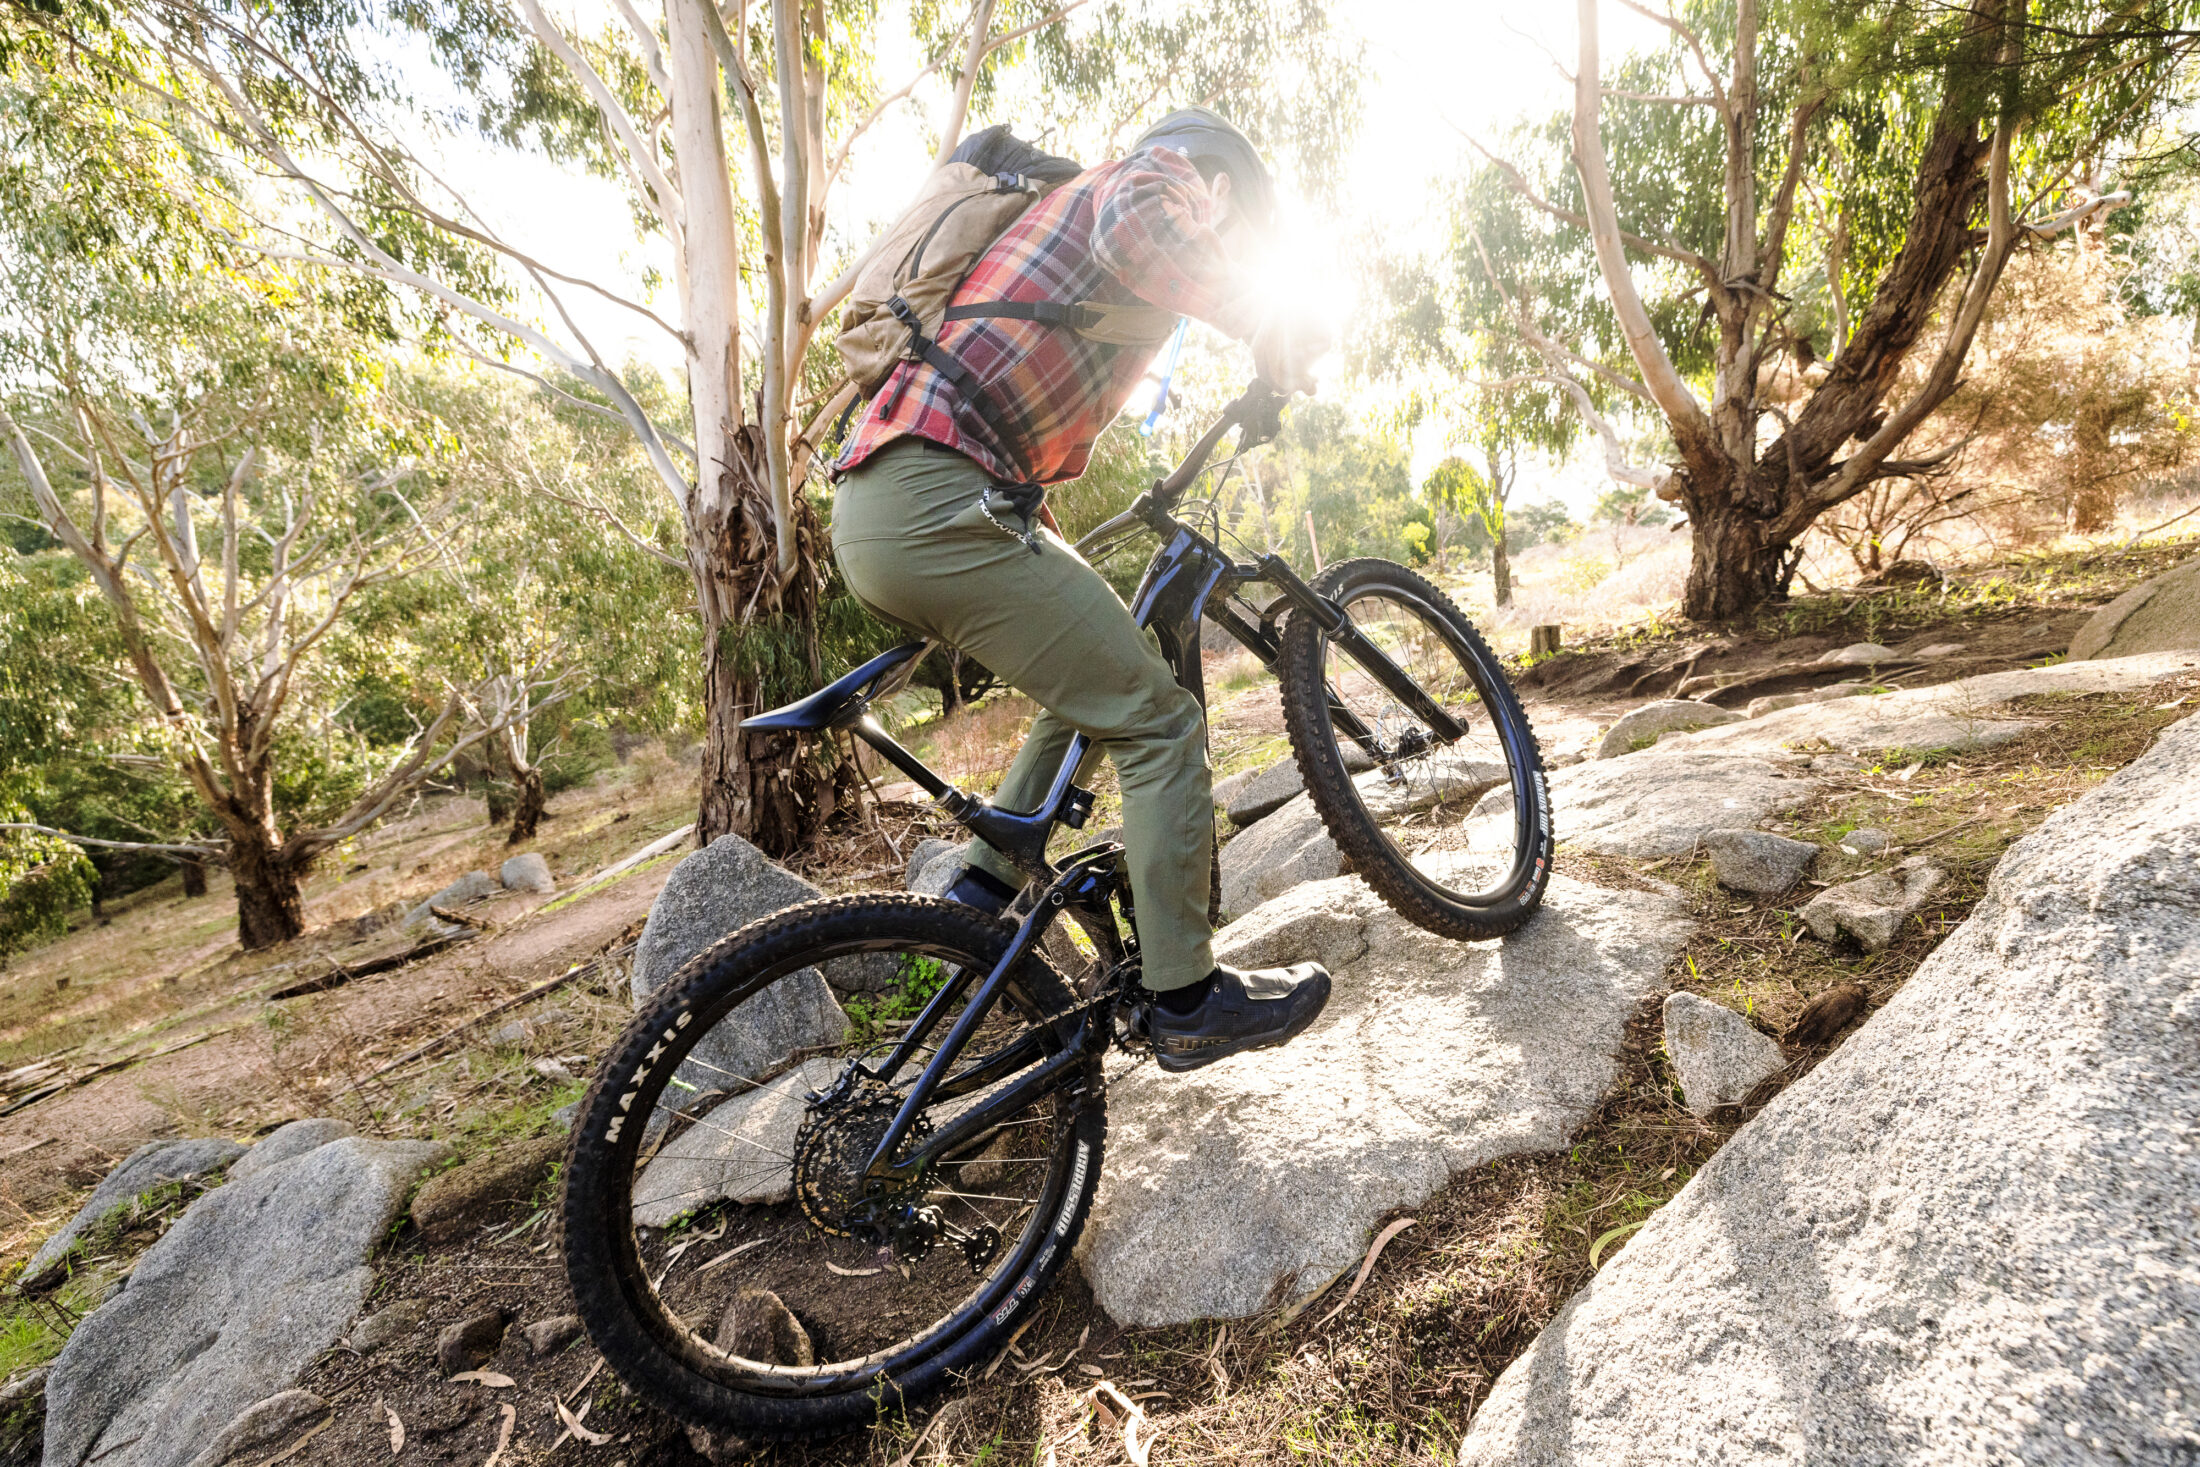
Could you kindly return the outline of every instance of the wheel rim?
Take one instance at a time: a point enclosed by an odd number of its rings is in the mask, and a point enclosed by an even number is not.
[[[1369,729],[1376,747],[1372,755],[1332,717],[1332,732],[1351,773],[1351,795],[1373,829],[1415,876],[1452,901],[1475,907],[1511,900],[1534,853],[1525,794],[1530,773],[1500,722],[1503,712],[1480,659],[1441,609],[1399,587],[1377,586],[1337,598],[1358,631],[1393,660],[1462,726],[1460,738],[1447,742],[1326,637],[1322,641],[1322,671],[1326,692]]]
[[[871,1056],[891,1038],[896,996],[908,1007],[957,967],[988,961],[937,942],[820,945],[776,965],[745,1001],[683,1032],[637,1091],[632,1113],[643,1116],[665,1096],[672,1120],[621,1150],[607,1206],[630,1309],[660,1342],[719,1382],[753,1394],[799,1396],[868,1388],[884,1374],[902,1374],[948,1347],[1013,1288],[1052,1224],[1073,1154],[1073,1110],[1055,1094],[1042,1097],[892,1200],[899,1212],[931,1212],[932,1246],[904,1216],[877,1231],[850,1215],[862,1163],[890,1114],[931,1051],[928,1047],[885,1093],[854,1092],[818,1105],[811,1093],[833,1088],[852,1059]],[[772,993],[821,987],[811,968],[837,959],[895,970],[894,987],[872,1000],[848,1003],[853,1023],[844,1042],[750,1081],[711,1060],[726,1051],[711,1041],[748,1022],[742,1011]],[[1028,1032],[1031,1003],[1005,1003],[974,1034],[957,1074]],[[924,1120],[936,1126],[992,1091],[929,1107]],[[806,1366],[796,1345],[805,1337],[812,1355]],[[933,1032],[943,1034],[959,1006]]]

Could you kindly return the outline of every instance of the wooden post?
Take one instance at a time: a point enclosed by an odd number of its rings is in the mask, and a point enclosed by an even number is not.
[[[1530,657],[1544,657],[1556,654],[1562,647],[1562,628],[1558,625],[1537,625],[1531,629]]]

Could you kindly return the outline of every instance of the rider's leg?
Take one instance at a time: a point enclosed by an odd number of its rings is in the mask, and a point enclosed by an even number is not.
[[[1177,685],[1151,634],[1141,629],[1104,579],[1056,536],[1041,534],[1038,555],[988,521],[977,503],[992,481],[969,459],[911,441],[891,446],[844,478],[835,502],[834,551],[850,587],[871,607],[897,622],[958,646],[1045,708],[996,797],[1006,808],[1028,810],[1040,805],[1071,730],[1086,732],[1116,765],[1123,796],[1126,858],[1137,903],[1144,981],[1157,990],[1203,982],[1214,971],[1207,923],[1213,814],[1203,718],[1196,698]],[[973,864],[1016,886],[1023,879],[997,854],[974,842]],[[1013,524],[1004,501],[995,499],[994,516]]]

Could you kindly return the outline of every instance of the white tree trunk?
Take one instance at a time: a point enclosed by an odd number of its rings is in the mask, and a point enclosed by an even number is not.
[[[717,55],[701,6],[709,0],[666,0],[673,134],[680,167],[686,250],[683,314],[687,335],[687,366],[698,464],[695,511],[702,524],[722,524],[731,508],[720,476],[732,457],[730,435],[739,418],[739,297],[738,250],[733,195],[723,144]]]

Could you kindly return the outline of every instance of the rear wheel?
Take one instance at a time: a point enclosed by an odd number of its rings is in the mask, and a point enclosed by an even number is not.
[[[1548,882],[1553,842],[1545,777],[1536,739],[1497,658],[1458,608],[1429,581],[1402,566],[1374,558],[1332,564],[1312,585],[1341,606],[1356,632],[1397,666],[1461,730],[1452,738],[1378,679],[1367,661],[1304,613],[1294,613],[1284,629],[1278,666],[1285,723],[1311,799],[1350,867],[1403,916],[1430,931],[1460,939],[1490,938],[1516,929],[1538,906]]]
[[[1064,1265],[1088,1211],[1099,1170],[1105,1119],[1098,1059],[1076,1059],[1061,1085],[1009,1110],[906,1183],[881,1189],[863,1171],[933,1048],[883,1083],[857,1074],[857,1060],[875,1069],[928,999],[960,970],[974,968],[970,993],[1003,952],[1015,928],[961,905],[918,897],[869,897],[812,902],[743,929],[696,958],[643,1009],[605,1062],[580,1110],[564,1182],[566,1265],[578,1308],[597,1348],[629,1387],[689,1423],[748,1439],[798,1438],[854,1429],[926,1396],[996,1353]],[[952,1072],[970,1088],[923,1111],[899,1157],[1063,1047],[1072,1025],[1036,1022],[1076,1007],[1059,974],[1035,953],[975,1032]],[[838,1010],[820,973],[869,974],[880,991]],[[964,1008],[959,999],[929,1036],[935,1044]],[[780,1059],[758,1064],[759,1037],[769,1033]]]

